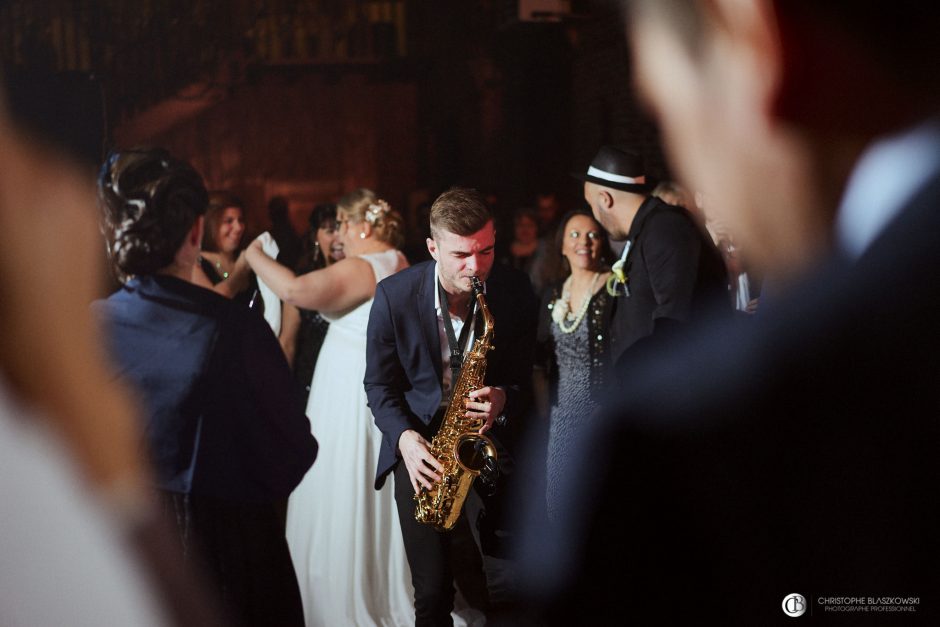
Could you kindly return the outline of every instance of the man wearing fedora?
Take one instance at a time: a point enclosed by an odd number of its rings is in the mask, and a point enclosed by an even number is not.
[[[646,174],[643,159],[636,152],[616,146],[602,146],[585,174],[575,174],[584,184],[584,196],[595,217],[614,239],[627,240],[622,255],[615,264],[607,288],[615,298],[611,325],[612,357],[616,364],[626,350],[643,338],[661,336],[680,323],[684,323],[708,309],[728,304],[726,271],[719,252],[684,209],[670,205],[649,194],[655,185]]]

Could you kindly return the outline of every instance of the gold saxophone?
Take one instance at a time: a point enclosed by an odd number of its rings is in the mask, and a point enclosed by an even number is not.
[[[493,348],[491,344],[494,322],[483,295],[482,286],[477,277],[471,277],[471,284],[484,321],[483,334],[475,340],[471,351],[467,354],[460,374],[453,387],[453,394],[437,434],[432,439],[430,452],[443,466],[440,481],[434,482],[431,489],[423,488],[415,495],[416,505],[415,517],[418,522],[432,525],[439,531],[451,530],[456,523],[473,482],[490,458],[494,465],[498,455],[491,439],[477,433],[485,422],[481,419],[473,419],[466,416],[465,402],[470,392],[483,387],[487,352]]]

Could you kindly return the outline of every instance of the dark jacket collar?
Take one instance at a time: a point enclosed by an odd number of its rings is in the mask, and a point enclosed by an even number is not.
[[[643,224],[651,212],[655,210],[660,204],[664,204],[661,200],[653,196],[648,196],[641,204],[632,222],[629,230],[627,239],[634,240],[641,229]]]
[[[416,294],[417,298],[418,317],[426,344],[429,350],[431,361],[434,366],[438,380],[442,380],[443,366],[441,360],[440,341],[439,337],[438,322],[434,305],[436,284],[436,262],[432,260],[424,263],[428,266],[423,270]]]
[[[146,300],[156,301],[169,305],[207,312],[215,311],[229,303],[228,299],[210,290],[173,276],[160,274],[133,277],[122,288],[123,292],[131,294],[136,293]]]

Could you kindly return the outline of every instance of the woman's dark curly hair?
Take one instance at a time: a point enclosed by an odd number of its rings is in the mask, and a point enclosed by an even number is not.
[[[116,273],[121,280],[137,275],[150,275],[170,265],[196,219],[205,213],[208,197],[202,178],[189,164],[173,157],[166,150],[155,148],[130,150],[111,154],[102,166],[98,179],[98,196],[103,216],[103,230],[107,240],[109,256]]]

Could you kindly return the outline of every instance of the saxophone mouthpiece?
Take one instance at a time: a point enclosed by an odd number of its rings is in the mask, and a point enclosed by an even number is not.
[[[474,297],[478,294],[482,292],[483,287],[481,282],[477,276],[471,276],[470,279],[472,292]]]

